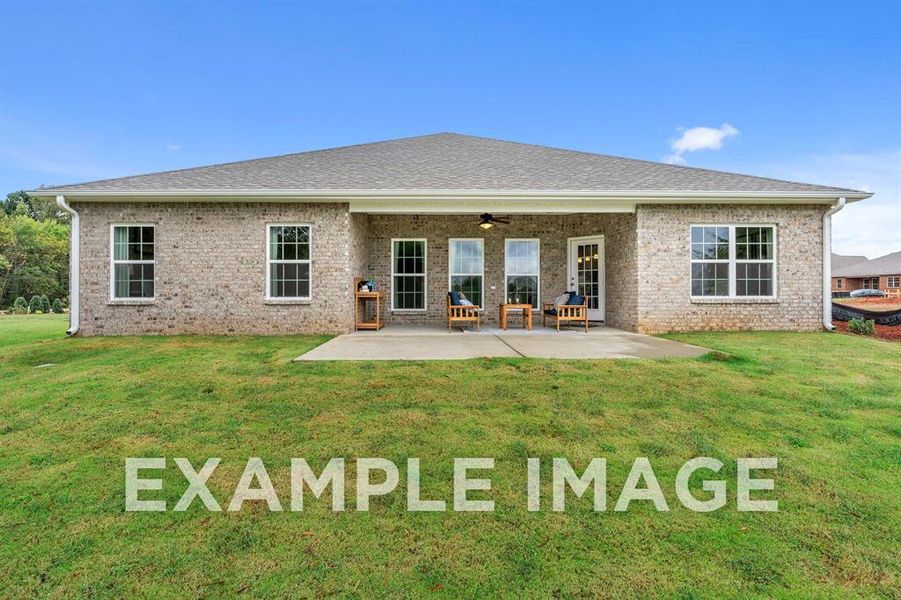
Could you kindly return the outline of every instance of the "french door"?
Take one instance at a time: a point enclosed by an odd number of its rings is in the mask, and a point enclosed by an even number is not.
[[[568,239],[568,290],[575,290],[578,294],[586,297],[588,306],[588,315],[590,320],[597,321],[605,321],[605,295],[604,236],[589,236]]]

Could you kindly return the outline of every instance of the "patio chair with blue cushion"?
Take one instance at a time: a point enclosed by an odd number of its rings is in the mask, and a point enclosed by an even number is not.
[[[462,293],[454,291],[449,291],[447,297],[447,305],[448,331],[450,332],[453,324],[475,324],[475,328],[478,332],[480,325],[480,307],[467,300]]]
[[[546,326],[548,317],[556,321],[556,328],[559,333],[561,322],[565,323],[580,322],[584,324],[584,329],[587,334],[588,330],[588,310],[586,297],[579,295],[575,292],[566,292],[553,302],[544,304],[543,317],[543,325]]]

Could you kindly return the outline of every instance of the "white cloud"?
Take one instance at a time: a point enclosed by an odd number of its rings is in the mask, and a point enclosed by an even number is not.
[[[686,161],[683,154],[700,150],[717,150],[722,148],[725,139],[738,135],[739,130],[727,123],[723,123],[719,128],[703,127],[681,128],[677,130],[682,132],[680,137],[670,142],[672,153],[666,156],[664,161],[671,164],[685,165]]]
[[[166,149],[170,152],[175,152],[180,151],[182,147],[180,144],[173,143],[169,143],[166,145]]]
[[[833,251],[840,254],[853,255],[863,255],[873,258],[901,249],[901,147],[892,150],[868,153],[850,154],[818,155],[803,157],[791,164],[780,164],[768,169],[756,170],[784,179],[859,189],[874,192],[874,197],[849,204],[833,218]]]

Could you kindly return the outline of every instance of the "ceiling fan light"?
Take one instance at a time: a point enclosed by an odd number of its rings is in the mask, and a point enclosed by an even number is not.
[[[493,227],[493,223],[489,221],[483,221],[479,223],[479,227],[483,229],[489,229]]]

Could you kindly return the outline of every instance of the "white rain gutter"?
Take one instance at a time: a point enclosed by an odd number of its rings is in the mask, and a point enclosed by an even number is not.
[[[831,217],[844,208],[846,201],[846,197],[840,197],[837,203],[831,207],[823,216],[823,325],[829,331],[836,329],[832,322],[831,276]]]
[[[66,333],[71,336],[76,334],[79,329],[79,319],[80,313],[79,306],[80,284],[79,280],[80,266],[80,214],[68,205],[64,195],[56,195],[56,201],[58,206],[71,215],[70,240],[70,326]]]
[[[374,190],[352,189],[223,189],[112,190],[70,189],[61,188],[27,191],[31,196],[48,197],[59,194],[93,200],[126,197],[133,201],[143,198],[161,198],[198,197],[206,199],[262,197],[268,199],[276,198],[303,199],[318,201],[337,201],[385,199],[429,199],[441,201],[470,198],[479,200],[490,199],[536,199],[555,200],[578,199],[628,199],[689,201],[735,199],[739,200],[758,199],[770,199],[782,201],[801,200],[821,202],[835,198],[836,191],[728,191],[604,190],[592,190],[432,189],[394,189]],[[872,193],[848,191],[845,196],[853,201],[870,197]]]

